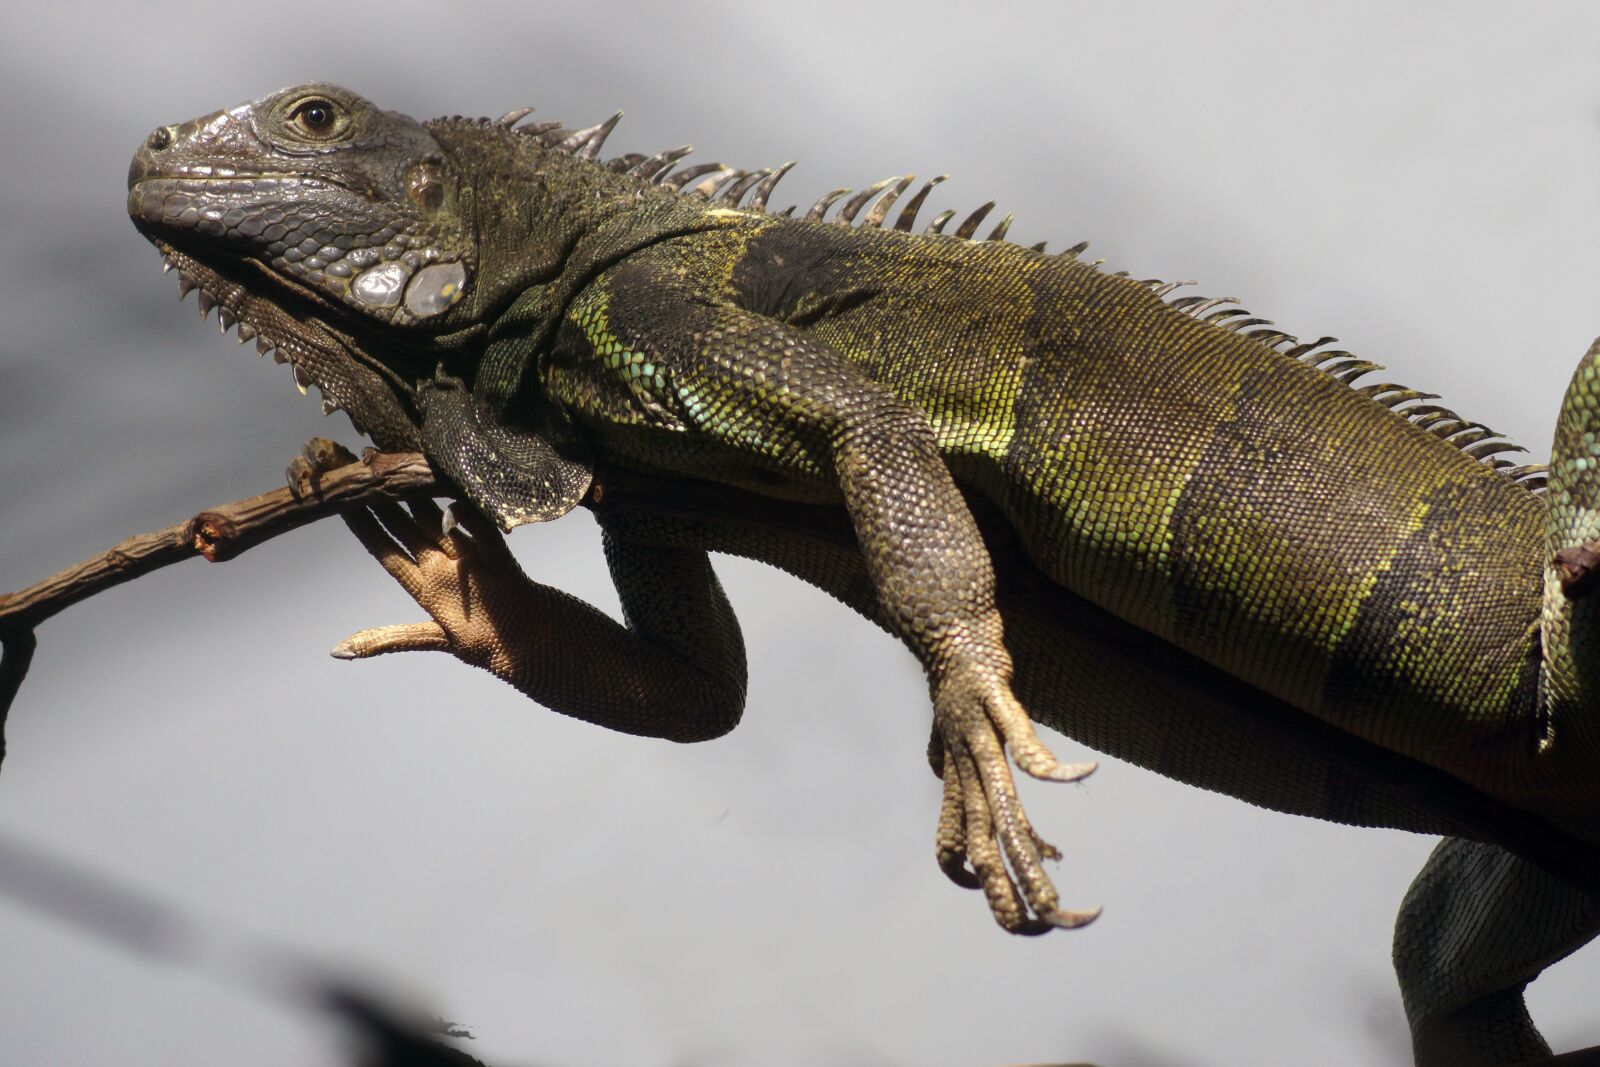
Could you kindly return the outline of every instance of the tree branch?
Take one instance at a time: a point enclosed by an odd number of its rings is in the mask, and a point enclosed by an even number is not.
[[[0,595],[0,635],[7,637],[30,630],[68,606],[120,584],[197,555],[213,562],[225,561],[262,542],[335,513],[374,500],[390,500],[449,491],[420,453],[373,453],[370,461],[353,463],[321,474],[309,492],[300,496],[287,487],[203,511],[181,524],[128,538],[109,549],[18,592]]]
[[[7,713],[27,673],[36,644],[35,627],[72,604],[166,566],[197,556],[216,562],[229,560],[264,541],[351,507],[370,502],[453,492],[419,453],[371,454],[367,460],[338,467],[311,478],[307,489],[282,488],[200,512],[185,522],[124,540],[107,551],[65,569],[28,588],[0,596],[0,761],[5,755],[3,731]]]

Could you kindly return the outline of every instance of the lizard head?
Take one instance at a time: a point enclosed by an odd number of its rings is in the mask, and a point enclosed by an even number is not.
[[[416,383],[430,374],[445,340],[470,324],[477,247],[461,210],[461,191],[449,158],[425,125],[332,85],[309,84],[285,89],[248,104],[154,130],[133,157],[128,180],[128,209],[136,227],[158,246],[169,268],[179,270],[181,293],[197,287],[203,315],[216,306],[224,331],[237,323],[240,338],[292,365],[297,386],[318,385],[327,411],[344,408],[358,427],[385,448],[416,447]]]

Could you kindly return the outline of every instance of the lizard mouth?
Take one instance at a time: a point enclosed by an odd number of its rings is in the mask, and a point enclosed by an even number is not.
[[[157,168],[136,157],[128,182],[129,194],[198,193],[215,194],[218,190],[243,196],[261,195],[264,185],[276,188],[290,185],[300,190],[313,192],[334,187],[359,195],[370,196],[372,191],[361,189],[332,175],[311,175],[289,170],[252,169],[204,163],[188,164],[166,162]]]

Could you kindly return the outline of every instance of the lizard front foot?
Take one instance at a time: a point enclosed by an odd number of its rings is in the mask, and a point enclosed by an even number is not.
[[[359,461],[356,455],[339,443],[325,437],[316,437],[308,440],[302,447],[301,454],[290,461],[285,470],[286,481],[296,499],[303,500],[316,495],[320,488],[321,475]]]
[[[983,889],[996,922],[1010,932],[1026,935],[1086,925],[1100,915],[1100,909],[1061,909],[1058,892],[1043,868],[1043,859],[1060,859],[1062,854],[1034,831],[1019,800],[1006,755],[1008,745],[1020,770],[1049,781],[1079,781],[1095,769],[1096,763],[1060,764],[1037,738],[1026,715],[1004,682],[972,671],[944,676],[935,691],[935,723],[929,758],[945,785],[936,841],[939,865],[958,886]]]

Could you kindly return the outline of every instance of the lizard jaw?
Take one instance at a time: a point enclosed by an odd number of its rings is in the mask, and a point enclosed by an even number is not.
[[[220,269],[159,239],[154,242],[162,255],[164,272],[177,272],[180,301],[195,291],[201,317],[206,319],[215,308],[220,329],[224,334],[235,328],[239,344],[254,340],[258,356],[272,355],[275,362],[288,365],[296,388],[303,396],[316,386],[324,415],[343,410],[358,432],[373,439],[380,447],[392,449],[416,447],[408,438],[413,421],[403,415],[404,402],[384,402],[379,394],[392,394],[397,401],[410,390],[390,372],[370,366],[332,335],[310,329],[304,311],[291,314]],[[316,294],[294,294],[316,305]],[[250,261],[242,261],[240,270],[254,269]],[[396,432],[397,421],[405,428]]]
[[[180,256],[169,250],[163,250],[163,273],[177,270],[179,299],[184,301],[191,291],[198,293],[197,300],[201,319],[207,318],[213,309],[217,309],[219,330],[224,334],[235,327],[239,345],[254,340],[258,356],[272,355],[273,361],[290,366],[295,386],[302,395],[309,395],[309,388],[314,386],[318,389],[324,417],[342,409],[330,392],[312,378],[309,372],[286,352],[282,339],[274,337],[230,306],[225,292],[213,282],[209,288],[188,263],[180,266]],[[363,427],[357,422],[356,429],[365,434]]]

